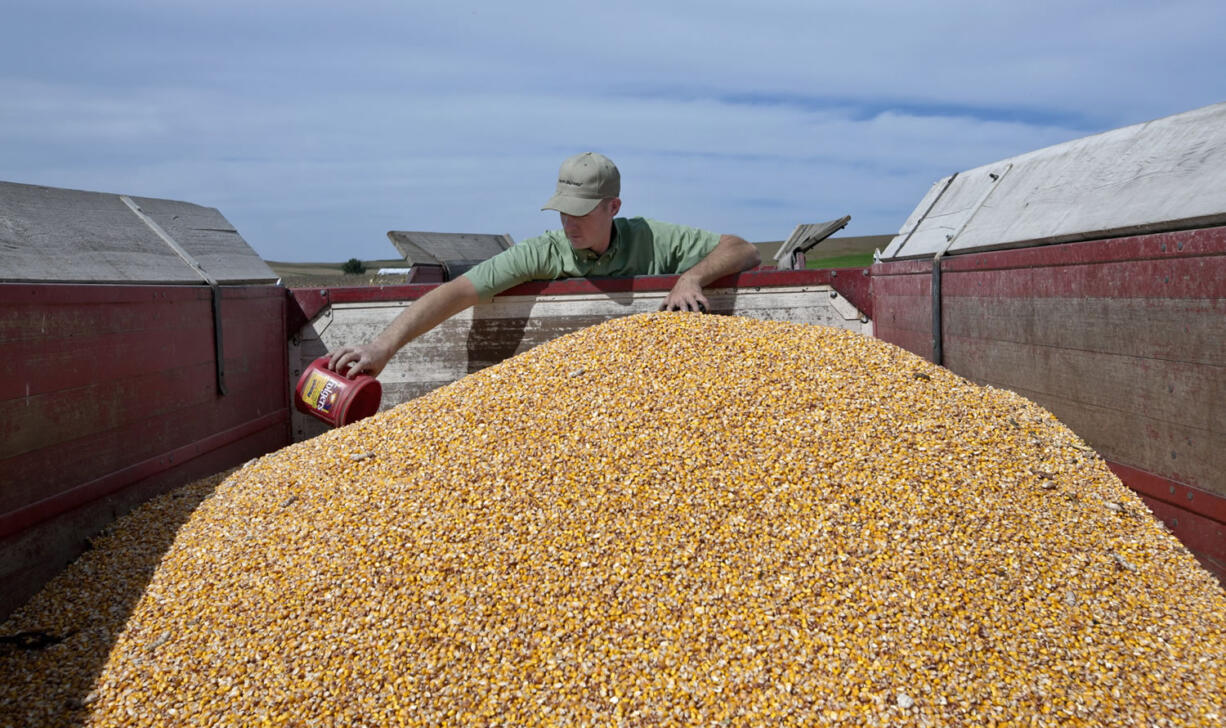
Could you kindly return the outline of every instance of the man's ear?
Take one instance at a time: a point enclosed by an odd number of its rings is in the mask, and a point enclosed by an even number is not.
[[[610,216],[615,216],[619,211],[621,206],[621,202],[620,198],[610,198],[608,201],[608,208]]]

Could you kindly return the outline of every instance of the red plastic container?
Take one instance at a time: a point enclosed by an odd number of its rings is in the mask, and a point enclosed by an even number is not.
[[[313,361],[303,373],[297,384],[295,392],[295,404],[298,410],[311,415],[335,427],[345,426],[376,413],[381,402],[382,388],[378,380],[368,375],[360,375],[351,379],[327,368],[329,356],[323,356]]]

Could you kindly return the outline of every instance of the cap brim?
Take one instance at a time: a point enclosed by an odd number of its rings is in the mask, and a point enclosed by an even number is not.
[[[554,210],[576,217],[587,215],[598,206],[602,200],[560,195],[556,194],[545,203],[541,210]]]

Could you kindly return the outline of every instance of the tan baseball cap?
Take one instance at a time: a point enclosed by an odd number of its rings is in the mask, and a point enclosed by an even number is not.
[[[620,197],[620,173],[611,160],[600,154],[588,152],[570,157],[564,161],[559,170],[556,192],[541,209],[558,211],[574,216],[582,216],[588,214],[604,199]]]

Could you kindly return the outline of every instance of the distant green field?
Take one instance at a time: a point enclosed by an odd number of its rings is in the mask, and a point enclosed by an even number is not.
[[[865,236],[833,237],[823,240],[806,253],[806,268],[813,269],[859,267],[872,265],[874,250],[885,250],[893,239],[892,235]],[[777,250],[783,241],[757,243],[765,263],[773,262]]]
[[[873,253],[863,253],[847,254],[814,259],[806,258],[806,269],[821,269],[863,267],[873,265]]]

